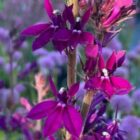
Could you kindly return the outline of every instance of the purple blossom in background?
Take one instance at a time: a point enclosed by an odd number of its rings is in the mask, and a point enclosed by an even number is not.
[[[4,66],[4,71],[8,74],[10,74],[12,72],[10,71],[16,68],[17,67],[17,63],[15,61],[12,65],[12,69],[11,68],[11,64],[10,63],[6,63]]]
[[[116,38],[113,38],[111,42],[109,44],[109,49],[110,47],[113,51],[114,50],[118,51],[122,49],[122,45],[118,38],[119,37],[114,37]]]
[[[140,105],[140,89],[138,89],[134,91],[132,97],[133,103],[139,105]]]
[[[66,64],[67,60],[67,58],[65,54],[61,54],[58,52],[50,52],[50,53],[40,56],[37,61],[41,69],[46,69],[46,67],[49,71],[49,69],[53,70],[56,66],[63,66],[61,65]]]
[[[0,80],[0,88],[1,90],[4,86],[4,81],[2,80]]]
[[[138,139],[140,135],[139,128],[140,130],[140,119],[138,117],[134,116],[127,116],[122,119],[120,129],[124,131],[125,133],[125,140],[138,140]]]
[[[125,67],[121,67],[117,69],[114,73],[114,75],[125,78],[126,80],[129,76],[129,70]]]
[[[37,68],[37,63],[35,62],[31,62],[33,63],[28,63],[24,66],[23,71],[22,69],[20,73],[19,71],[18,77],[22,79],[23,78],[29,74],[29,73]]]
[[[133,105],[132,102],[131,98],[127,95],[119,96],[117,95],[113,97],[112,98],[110,102],[111,102],[111,105],[115,111],[116,110],[121,111],[123,113],[130,113],[132,110]]]
[[[80,114],[74,107],[72,103],[72,100],[79,88],[79,84],[74,84],[70,89],[66,91],[63,89],[62,89],[58,92],[52,80],[50,78],[50,86],[53,93],[56,99],[57,100],[52,100],[52,99],[44,101],[38,104],[28,113],[28,117],[35,120],[37,119],[41,119],[42,118],[47,117],[44,127],[43,133],[44,137],[53,135],[57,130],[63,126],[73,135],[78,137],[80,135],[82,128],[82,118]]]

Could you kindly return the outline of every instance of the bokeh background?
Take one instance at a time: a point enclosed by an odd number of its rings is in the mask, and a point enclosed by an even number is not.
[[[37,99],[38,95],[34,85],[35,83],[35,75],[39,72],[43,73],[46,77],[49,75],[53,75],[58,88],[62,86],[66,86],[66,69],[67,59],[66,55],[53,50],[52,43],[43,48],[33,52],[31,47],[33,38],[25,40],[24,38],[19,38],[20,33],[24,28],[37,22],[48,21],[48,18],[44,9],[43,0],[0,0],[0,140],[37,140],[41,139],[41,135],[39,130],[33,129],[35,124],[26,119],[26,114],[31,106],[37,103]],[[134,87],[133,91],[129,95],[121,96],[114,96],[111,101],[111,105],[108,108],[108,116],[112,117],[118,106],[118,119],[120,119],[120,125],[122,130],[126,131],[127,140],[140,140],[140,1],[137,1],[137,13],[134,18],[123,24],[123,28],[121,32],[111,41],[107,48],[103,49],[104,56],[107,57],[114,49],[117,50],[123,49],[127,50],[126,60],[123,66],[116,71],[115,75],[120,75],[130,80]],[[62,9],[63,5],[62,4],[63,0],[54,0],[55,7]],[[83,86],[83,82],[81,81],[80,89],[78,94],[82,97],[84,93]],[[79,59],[77,55],[78,69],[78,75],[82,74]],[[79,51],[83,51],[83,47],[79,46]],[[48,93],[45,97],[51,96]],[[47,84],[47,77],[46,82]]]

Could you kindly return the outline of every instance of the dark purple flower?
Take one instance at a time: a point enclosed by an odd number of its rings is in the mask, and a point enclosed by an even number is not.
[[[73,6],[69,6],[71,7],[66,7],[63,15],[64,19],[69,22],[71,27],[69,28],[71,29],[59,29],[58,32],[56,32],[53,38],[53,42],[58,49],[59,46],[62,50],[63,49],[69,46],[70,49],[74,49],[78,44],[82,44],[86,45],[89,44],[93,44],[94,39],[93,35],[89,32],[84,31],[84,28],[90,17],[91,12],[91,8],[90,8],[86,11],[82,17],[76,17],[76,19],[75,19],[73,14],[72,11]]]
[[[35,120],[47,117],[47,119],[46,119],[43,131],[44,136],[50,136],[58,130],[62,125],[73,135],[78,137],[80,135],[82,128],[82,118],[80,114],[75,108],[73,105],[73,101],[72,101],[74,96],[77,92],[79,88],[79,84],[77,83],[71,86],[71,87],[69,90],[65,91],[62,89],[58,92],[53,82],[50,77],[50,86],[53,93],[56,99],[57,100],[52,100],[52,99],[44,101],[38,104],[29,112],[28,117]]]
[[[66,27],[65,26],[65,22],[63,18],[61,13],[57,10],[54,10],[50,0],[45,0],[45,9],[51,21],[48,23],[42,23],[33,25],[29,27],[23,31],[22,31],[21,35],[26,36],[36,36],[36,38],[33,43],[33,50],[39,49],[40,48],[47,44],[52,39],[54,35],[54,33],[58,31],[58,29]]]

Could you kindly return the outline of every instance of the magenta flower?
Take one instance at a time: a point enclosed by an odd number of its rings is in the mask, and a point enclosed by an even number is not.
[[[122,19],[122,21],[125,20],[131,15],[134,14],[135,8],[135,6],[133,4],[133,0],[126,0],[128,1],[120,0],[115,0],[113,4],[112,10],[108,17],[107,18],[103,20],[103,27],[110,27],[114,24],[119,21],[119,23]],[[126,17],[127,15],[127,18]]]
[[[37,24],[33,25],[22,31],[21,35],[26,36],[36,36],[36,38],[33,43],[33,50],[39,49],[40,48],[47,44],[53,37],[54,33],[58,31],[58,29],[66,27],[65,26],[65,22],[63,18],[61,13],[57,10],[54,10],[52,5],[50,1],[51,0],[45,0],[45,9],[51,21],[49,23],[45,23]]]
[[[79,16],[79,17],[74,18],[74,16],[72,12],[72,10],[73,6],[69,6],[71,7],[67,7],[66,6],[65,11],[63,15],[64,19],[70,23],[70,29],[60,29],[57,33],[56,31],[55,35],[53,39],[53,44],[54,42],[55,46],[59,46],[60,47],[61,45],[61,48],[66,48],[68,45],[70,49],[74,49],[78,44],[88,45],[86,44],[93,44],[94,38],[94,36],[89,32],[84,31],[84,28],[90,17],[91,13],[91,8],[90,8],[84,13],[82,17]]]
[[[63,126],[73,135],[77,137],[80,135],[82,128],[82,118],[80,114],[75,108],[73,105],[73,98],[79,88],[79,84],[77,83],[71,86],[72,87],[68,90],[67,91],[61,90],[58,92],[52,80],[50,78],[50,86],[53,93],[56,98],[56,100],[51,99],[49,100],[44,101],[38,104],[29,112],[28,117],[35,120],[47,117],[47,119],[46,119],[43,131],[44,136],[50,136]]]
[[[120,94],[118,95],[127,94],[132,89],[132,85],[126,80],[120,77],[114,76],[113,75],[114,71],[118,68],[116,67],[120,67],[124,61],[125,55],[125,51],[121,51],[117,52],[113,52],[109,59],[107,60],[106,65],[102,56],[100,54],[98,62],[99,73],[98,73],[87,81],[85,88],[93,89],[96,90],[100,90],[106,93],[106,94],[109,98],[115,94]]]

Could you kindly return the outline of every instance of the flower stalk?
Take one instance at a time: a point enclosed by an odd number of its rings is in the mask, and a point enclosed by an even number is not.
[[[76,71],[75,73],[76,69],[76,49],[72,51],[69,51],[68,53],[68,57],[67,72],[67,86],[70,88],[72,84],[74,84],[76,81]],[[73,13],[75,17],[78,16],[79,7],[78,4],[78,0],[68,0],[67,3],[67,5],[72,5],[73,3]],[[66,140],[70,140],[71,139],[71,135],[67,132],[66,133]]]

